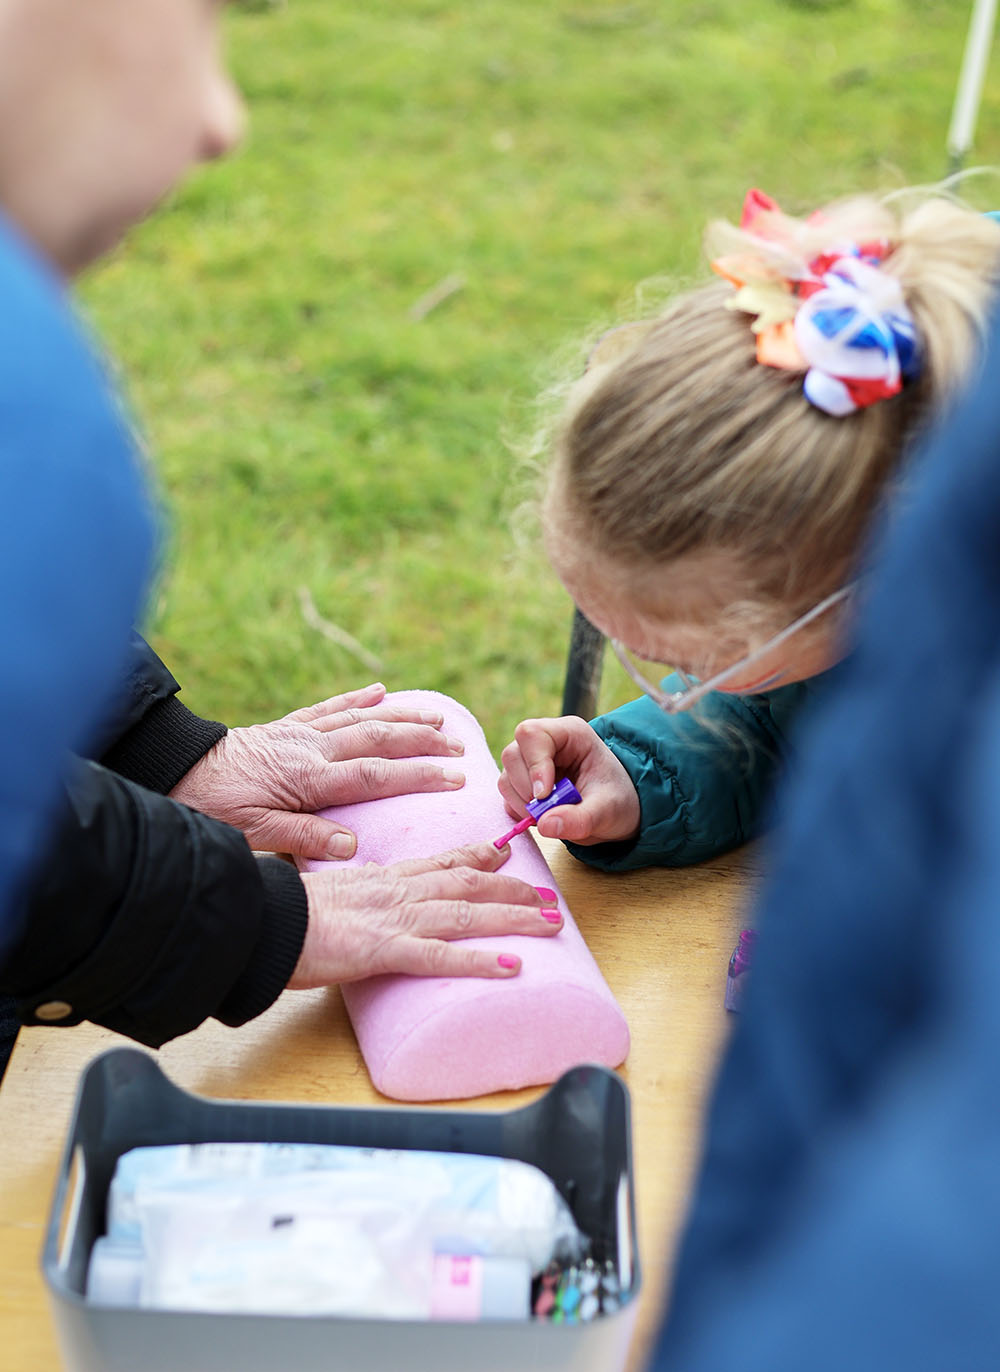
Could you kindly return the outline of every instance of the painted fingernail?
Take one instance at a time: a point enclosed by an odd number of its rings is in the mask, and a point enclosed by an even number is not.
[[[552,903],[556,903],[558,898],[556,892],[550,888],[538,887],[534,887],[545,902]]]
[[[546,909],[542,909],[541,912],[543,918],[552,924],[560,924],[562,921],[562,916],[558,910]]]
[[[338,859],[348,858],[354,854],[356,847],[356,839],[350,834],[336,834],[329,840],[327,848],[328,856]]]
[[[442,779],[448,786],[456,788],[461,787],[465,782],[465,775],[461,772],[450,770],[442,770],[441,775]]]
[[[420,712],[420,717],[422,721],[435,727],[441,727],[444,723],[442,714],[431,712]]]
[[[512,955],[506,954],[500,954],[497,959],[498,964],[501,968],[508,969],[516,969],[519,965],[519,959]]]
[[[449,751],[456,755],[463,755],[465,750],[464,744],[460,739],[452,737],[447,737],[446,741]]]

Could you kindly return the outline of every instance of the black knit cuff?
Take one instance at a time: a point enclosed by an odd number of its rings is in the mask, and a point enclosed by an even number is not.
[[[127,780],[166,796],[193,765],[203,757],[228,731],[224,724],[199,718],[172,695],[153,705],[136,724],[121,737],[101,758],[101,764]]]
[[[220,1021],[231,1026],[240,1025],[260,1014],[276,1000],[291,978],[303,947],[308,924],[308,910],[305,889],[297,870],[289,863],[277,858],[261,858],[258,862],[265,893],[262,931],[248,965],[215,1014]]]

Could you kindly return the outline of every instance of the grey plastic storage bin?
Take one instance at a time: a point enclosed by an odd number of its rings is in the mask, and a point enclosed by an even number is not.
[[[636,1252],[628,1092],[619,1077],[602,1067],[580,1066],[566,1073],[534,1104],[507,1112],[462,1112],[411,1108],[359,1108],[210,1101],[183,1091],[167,1079],[151,1056],[132,1049],[115,1049],[93,1060],[82,1076],[52,1206],[42,1260],[64,1363],[69,1372],[586,1372],[615,1372],[623,1366],[635,1318],[640,1269]],[[621,1310],[586,1324],[556,1324],[541,1320],[467,1323],[388,1321],[321,1316],[227,1315],[88,1306],[83,1297],[90,1247],[104,1230],[106,1198],[118,1156],[137,1146],[214,1141],[292,1142],[481,1153],[525,1160],[547,1172],[568,1202],[579,1225],[618,1266],[623,1288]]]

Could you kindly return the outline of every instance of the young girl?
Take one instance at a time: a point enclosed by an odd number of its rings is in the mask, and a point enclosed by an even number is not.
[[[795,220],[757,190],[746,197],[740,228],[716,224],[710,233],[719,280],[683,296],[657,318],[614,330],[599,342],[558,423],[543,510],[546,551],[577,605],[606,636],[643,696],[587,724],[577,717],[525,720],[504,752],[500,788],[511,814],[522,816],[526,799],[548,793],[557,777],[572,777],[584,801],[546,813],[538,830],[565,840],[584,861],[609,869],[695,863],[740,844],[757,832],[795,720],[848,648],[852,605],[865,588],[857,558],[881,495],[895,485],[915,435],[968,378],[1000,275],[1000,225],[940,195],[853,200]]]

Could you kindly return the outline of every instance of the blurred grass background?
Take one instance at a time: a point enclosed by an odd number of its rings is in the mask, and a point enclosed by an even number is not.
[[[737,216],[745,188],[758,184],[797,211],[844,192],[937,180],[946,169],[944,143],[970,9],[962,0],[634,0],[483,0],[463,5],[436,0],[292,0],[258,4],[232,8],[227,23],[233,70],[251,108],[250,138],[232,162],[203,170],[83,286],[86,305],[123,369],[151,443],[170,528],[163,576],[150,611],[151,639],[180,679],[190,708],[233,724],[268,718],[379,676],[392,688],[428,686],[456,695],[478,714],[496,751],[522,716],[558,712],[571,608],[536,546],[513,539],[510,515],[520,495],[503,435],[531,431],[531,402],[567,341],[626,314],[636,283],[664,273],[682,283],[699,275],[700,231],[711,216]],[[305,622],[297,593],[306,586],[320,615],[352,633],[382,664],[376,674]],[[986,82],[975,161],[1000,162],[997,81]],[[435,285],[456,274],[465,284],[419,321],[410,310]],[[621,689],[608,667],[607,699]]]

